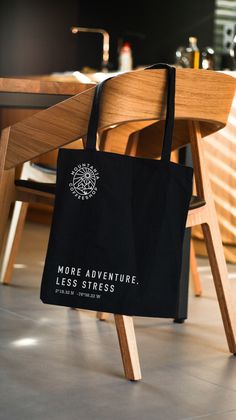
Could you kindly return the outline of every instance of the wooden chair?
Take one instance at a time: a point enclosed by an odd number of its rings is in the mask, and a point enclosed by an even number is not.
[[[0,274],[0,283],[10,284],[12,280],[15,262],[20,244],[29,205],[29,203],[17,201],[14,206],[13,212],[7,237],[3,253]],[[52,152],[46,153],[47,154],[36,158],[36,167],[32,166],[31,162],[27,162],[22,166],[21,179],[28,179],[40,182],[51,183],[55,182],[55,173],[57,154],[56,149]],[[116,143],[125,145],[129,136],[132,141],[127,143],[127,146],[124,151],[125,154],[131,154],[135,155],[135,146],[138,135],[138,131],[132,135],[133,127],[131,123],[119,128],[119,142],[117,138],[118,134],[116,132]],[[200,278],[197,269],[195,254],[191,244],[190,263],[191,276],[193,283],[194,290],[196,296],[201,296],[201,291]],[[12,81],[17,92],[27,91],[27,93],[38,92],[38,81],[29,81],[18,80],[18,86],[13,78]],[[61,96],[73,92],[77,90],[82,91],[90,85],[81,86],[81,84],[76,83],[63,83],[59,84],[59,92]],[[50,92],[55,96],[53,92],[58,93],[58,85],[47,86],[42,86],[40,90],[40,95],[48,91],[50,86]],[[178,161],[178,152],[173,150],[171,159],[174,163]],[[103,320],[108,319],[108,314],[104,314],[98,313],[98,319]],[[80,142],[75,142],[67,147],[72,147],[81,148]],[[101,148],[107,134],[105,130],[101,139]],[[53,165],[53,171],[43,170],[52,165]],[[32,114],[38,111],[31,108],[30,113]],[[144,122],[141,122],[141,128],[144,128]],[[37,165],[38,160],[41,164]],[[135,129],[137,130],[137,121]],[[114,130],[109,133],[113,134]],[[3,79],[6,84],[6,79]],[[7,88],[9,90],[9,83]],[[30,91],[29,89],[30,82]]]
[[[27,214],[29,203],[25,202],[16,201],[13,208],[12,215],[4,249],[2,259],[0,274],[0,282],[5,284],[9,284],[11,282],[12,278],[15,260],[17,255],[24,226]],[[21,175],[21,179],[47,183],[55,183],[56,179],[56,171],[45,171],[45,168],[40,165],[34,165],[30,162],[26,162],[22,167]]]
[[[6,241],[3,252],[0,270],[0,282],[6,285],[11,283],[14,269],[14,265],[18,252],[24,227],[29,206],[29,202],[16,201],[13,209]],[[27,181],[27,185],[33,189],[38,186],[38,182],[43,184],[43,188],[37,192],[37,194],[44,193],[48,188],[53,189],[56,181],[56,164],[58,151],[48,152],[45,156],[39,158],[39,162],[34,162],[27,162],[23,164],[20,176],[20,180]],[[79,149],[83,149],[83,140],[81,139],[66,146],[72,148]],[[53,199],[51,204],[53,207]]]
[[[225,126],[235,90],[235,79],[229,76],[209,71],[189,69],[177,69],[175,126],[173,142],[173,151],[190,143],[193,157],[198,202],[188,213],[187,228],[198,224],[202,226],[224,326],[230,352],[236,354],[236,321],[222,245],[210,184],[204,158],[204,142],[201,138]],[[160,155],[161,146],[158,142],[158,135],[162,132],[165,115],[165,108],[164,104],[166,77],[164,70],[141,70],[121,75],[114,79],[109,80],[105,86],[101,107],[99,130],[103,134],[100,149],[123,154],[127,150],[135,155],[156,158]],[[37,156],[73,141],[86,135],[94,88],[92,88],[37,114],[2,131],[0,147],[0,203],[2,217],[0,223],[1,239],[6,223],[10,202],[14,200],[30,200],[32,192],[23,185],[14,186],[14,173],[16,166]],[[139,380],[141,375],[132,316],[114,315],[126,377],[131,380]],[[123,130],[130,135],[127,143],[117,143]],[[38,199],[47,202],[54,198],[49,191]],[[37,194],[35,190],[32,198],[37,201]]]
[[[11,123],[24,115],[32,115],[41,109],[49,106],[73,95],[81,92],[94,85],[93,83],[89,84],[79,83],[75,81],[71,82],[46,81],[43,79],[36,80],[18,79],[10,79],[4,78],[0,80],[0,91],[3,96],[0,100],[1,112],[1,117],[3,111],[3,119]],[[13,211],[9,229],[3,252],[0,273],[0,283],[9,284],[12,278],[15,259],[17,254],[24,225],[29,203],[27,202],[16,201]],[[49,160],[56,168],[56,152],[51,152],[39,158],[41,163],[32,165],[31,162],[26,162],[19,171],[22,179],[28,179],[40,182],[47,182],[51,183],[55,182],[56,174],[55,170],[49,170],[48,165]],[[14,108],[14,113],[3,110],[6,105]],[[77,141],[76,148],[80,147]],[[4,126],[4,121],[0,121]]]
[[[193,239],[191,240],[190,249],[190,269],[191,273],[192,281],[194,292],[196,297],[200,297],[202,294],[202,289],[200,277],[198,270],[197,265],[196,255],[194,247]]]

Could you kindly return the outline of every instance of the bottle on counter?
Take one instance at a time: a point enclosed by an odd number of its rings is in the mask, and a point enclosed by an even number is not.
[[[132,52],[130,44],[131,43],[125,42],[121,47],[119,51],[118,64],[118,70],[122,72],[131,71],[133,68],[133,61]]]
[[[215,55],[214,51],[212,47],[205,47],[201,52],[201,65],[202,69],[210,70],[214,70],[215,66],[215,58],[214,60]]]
[[[189,43],[188,47],[185,47],[181,46],[177,48],[176,53],[176,58],[175,63],[177,67],[190,68],[199,68],[200,60],[200,54],[199,49],[197,43],[197,38],[195,37],[189,37]]]
[[[221,56],[221,64],[220,66],[221,70],[228,70],[232,71],[236,70],[236,36],[235,34],[232,42],[228,51],[223,53]]]
[[[189,45],[186,49],[187,56],[189,61],[189,67],[192,68],[198,69],[199,68],[200,60],[200,54],[199,49],[197,43],[197,38],[195,37],[189,37]]]
[[[189,60],[186,54],[186,47],[184,46],[179,46],[176,51],[175,56],[175,66],[177,67],[184,68],[188,68],[189,66]]]
[[[233,38],[233,40],[230,47],[229,53],[232,59],[232,70],[235,70],[236,68],[236,33]]]

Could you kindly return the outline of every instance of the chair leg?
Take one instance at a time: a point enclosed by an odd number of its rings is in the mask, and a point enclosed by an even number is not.
[[[106,321],[109,317],[109,313],[103,312],[97,312],[97,319],[99,319],[101,321]]]
[[[202,227],[206,245],[213,278],[222,318],[224,326],[230,353],[236,354],[236,322],[235,309],[233,305],[229,279],[224,254],[219,228],[216,217],[217,217],[216,212],[214,217],[210,217],[210,222],[202,224]]]
[[[196,221],[192,220],[192,226],[199,224],[201,224],[207,249],[209,261],[211,266],[212,273],[223,322],[230,352],[236,355],[236,318],[235,309],[233,304],[230,283],[228,276],[226,263],[224,255],[219,225],[209,178],[207,166],[204,157],[204,150],[200,127],[198,122],[189,122],[189,126],[194,167],[196,188],[199,196],[205,199],[206,203],[204,207],[204,212],[201,217],[196,214]]]
[[[14,170],[6,170],[8,171],[3,171],[1,175],[0,190],[0,216],[1,214],[0,221],[0,256],[2,253],[5,242],[5,234],[7,229],[9,212],[10,212],[10,208],[11,204],[14,199],[14,194],[15,190],[14,183]]]
[[[191,232],[191,228],[186,228],[184,233],[184,237],[182,253],[182,264],[180,276],[179,281],[179,287],[178,298],[175,316],[174,321],[176,323],[183,323],[187,319],[188,315],[188,293],[189,283],[190,261],[190,252]]]
[[[202,295],[202,291],[201,282],[198,270],[197,269],[197,264],[195,251],[193,243],[193,240],[191,240],[190,247],[190,266],[191,274],[194,290],[195,296],[197,296],[198,297]]]
[[[22,234],[25,222],[25,220],[28,208],[28,203],[24,203],[17,201],[15,204],[10,226],[7,239],[2,262],[2,266],[0,276],[0,281],[5,284],[9,284],[11,282],[15,259],[18,252],[19,247]]]
[[[141,373],[138,352],[135,334],[133,322],[133,318],[128,316],[120,315],[114,315],[116,326],[119,342],[123,364],[126,378],[130,380],[136,381],[141,379]]]

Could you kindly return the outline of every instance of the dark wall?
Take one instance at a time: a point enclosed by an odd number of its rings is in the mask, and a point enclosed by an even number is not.
[[[70,25],[78,20],[78,2],[71,0],[58,1],[32,0],[0,0],[0,74],[5,75],[30,74],[46,74],[55,71],[63,71],[72,69],[77,66],[77,44],[76,40],[69,31]]]
[[[180,45],[186,45],[190,35],[198,36],[200,48],[209,45],[213,45],[213,34],[214,0],[200,0],[196,1],[184,0],[173,1],[147,0],[143,2],[123,1],[116,2],[104,0],[97,1],[81,0],[59,0],[55,1],[35,0],[8,0],[0,2],[0,75],[39,74],[46,74],[54,72],[72,71],[87,66],[99,69],[101,63],[102,47],[101,36],[96,34],[88,34],[72,35],[68,29],[73,25],[92,27],[100,27],[108,30],[111,36],[110,51],[112,69],[117,67],[117,50],[120,40],[130,41],[132,46],[135,66],[150,64],[160,61],[174,63],[175,49]]]
[[[94,2],[92,16],[89,1],[80,1],[80,25],[93,26],[100,25],[108,29],[112,36],[111,50],[113,64],[116,65],[118,39],[124,39],[130,41],[132,45],[135,65],[150,64],[160,61],[173,63],[175,58],[175,50],[180,45],[188,45],[188,36],[197,36],[200,48],[213,45],[214,12],[215,0],[147,0],[143,2],[124,0],[117,2],[103,0],[100,2]]]

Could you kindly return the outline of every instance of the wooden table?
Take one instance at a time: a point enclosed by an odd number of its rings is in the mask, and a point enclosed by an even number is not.
[[[26,118],[41,110],[49,107],[89,88],[95,85],[92,83],[80,83],[74,78],[60,77],[58,81],[55,77],[47,76],[44,76],[36,78],[28,79],[24,77],[20,78],[0,78],[0,130]],[[30,219],[39,222],[50,223],[52,211],[51,206],[46,206],[31,204],[28,214]],[[53,151],[35,160],[52,166],[56,164],[57,152]]]
[[[22,78],[18,79],[12,78],[0,78],[0,127],[1,129],[35,113],[42,109],[46,108],[66,99],[87,89],[90,87],[94,86],[94,83],[88,84],[84,83],[60,81],[37,80],[35,79],[31,80]]]

